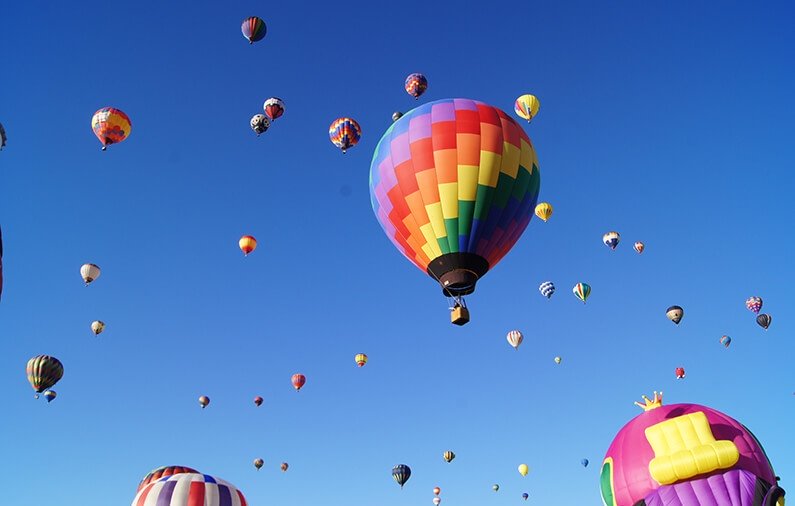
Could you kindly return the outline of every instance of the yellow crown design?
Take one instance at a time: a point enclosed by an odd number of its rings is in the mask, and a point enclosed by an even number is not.
[[[659,392],[654,391],[653,395],[653,399],[650,399],[644,395],[642,397],[645,402],[645,404],[638,402],[633,403],[642,408],[645,412],[662,406],[663,392]]]

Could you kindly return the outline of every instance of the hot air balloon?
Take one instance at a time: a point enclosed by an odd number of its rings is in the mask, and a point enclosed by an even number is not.
[[[270,120],[263,114],[256,114],[251,118],[250,123],[251,128],[258,136],[267,131],[270,126]]]
[[[456,456],[454,452],[448,450],[443,453],[443,457],[446,462],[450,463]]]
[[[529,472],[529,467],[525,464],[520,464],[518,467],[518,471],[522,476],[526,476]]]
[[[620,241],[620,233],[613,231],[603,234],[603,241],[605,245],[609,247],[613,250],[615,250]]]
[[[684,379],[685,377],[685,369],[682,367],[677,367],[675,370],[675,375],[677,379]]]
[[[545,281],[539,285],[539,290],[542,295],[549,299],[554,294],[555,290],[554,284],[550,281]]]
[[[415,100],[426,91],[428,84],[426,77],[424,75],[417,73],[412,73],[405,79],[405,89],[407,93],[415,98]]]
[[[283,101],[277,97],[272,97],[267,99],[264,103],[263,108],[265,113],[271,120],[275,120],[282,116],[285,110],[285,106]]]
[[[249,40],[250,44],[263,39],[266,35],[267,29],[265,22],[261,18],[254,16],[244,19],[241,26],[241,30],[244,37]]]
[[[666,311],[666,315],[669,320],[678,325],[683,317],[683,308],[679,306],[675,305],[669,307]]]
[[[199,397],[198,401],[202,408],[203,409],[210,403],[210,399],[206,396],[203,395]]]
[[[757,316],[756,320],[757,324],[764,328],[766,331],[772,322],[772,316],[768,314],[761,314]]]
[[[399,119],[403,116],[403,113],[399,111],[395,111],[392,115],[392,120],[393,122],[398,120]]]
[[[728,348],[730,345],[732,340],[730,336],[726,335],[725,335],[720,338],[720,342],[724,347]]]
[[[573,292],[576,297],[584,303],[585,303],[591,292],[591,286],[585,283],[577,283],[573,288]]]
[[[589,463],[589,460],[586,458],[584,458],[581,460],[581,464],[583,467],[587,467]]]
[[[521,332],[517,330],[512,330],[507,334],[506,338],[508,342],[514,349],[518,351],[519,346],[523,340],[523,336]]]
[[[239,241],[239,247],[244,254],[246,256],[255,250],[257,246],[257,241],[253,236],[249,235],[243,235]]]
[[[254,460],[254,467],[258,470],[262,468],[264,464],[264,460],[260,458],[258,458]]]
[[[536,115],[540,108],[540,101],[534,95],[526,94],[517,98],[514,105],[514,109],[516,114],[523,119],[527,120],[528,124]]]
[[[441,502],[441,498],[439,497],[434,497],[433,499],[433,503],[435,506],[439,506],[439,505]]]
[[[522,497],[525,501],[529,498],[529,494],[528,493],[524,493],[523,492]]]
[[[433,491],[434,495],[439,495],[441,491],[440,487],[436,486],[438,487],[434,487]]]
[[[105,327],[105,323],[101,321],[97,320],[97,321],[92,322],[91,327],[92,332],[96,335],[100,334],[104,331]]]
[[[243,494],[233,485],[219,478],[199,473],[180,473],[171,475],[150,483],[140,490],[130,505],[133,506],[247,506],[247,502]]]
[[[745,303],[747,308],[757,314],[758,314],[762,307],[763,301],[760,297],[752,296],[747,299]]]
[[[254,399],[254,403],[257,407],[261,406],[263,402],[263,398],[260,396],[256,396]]]
[[[86,286],[94,281],[101,275],[101,271],[99,267],[94,264],[88,263],[81,266],[80,273],[86,285]]]
[[[38,394],[53,387],[63,376],[64,370],[63,365],[57,358],[46,355],[40,355],[30,359],[27,363],[26,372],[28,380],[36,393],[35,397],[38,398]]]
[[[0,150],[2,150],[2,148],[6,146],[7,138],[6,132],[2,124],[0,122]]]
[[[493,491],[497,492],[499,489],[500,488],[499,484],[494,484],[492,487]]]
[[[43,396],[47,401],[48,403],[55,399],[57,397],[57,393],[55,391],[51,390],[46,390],[43,392]]]
[[[545,222],[550,218],[553,212],[553,207],[548,202],[543,202],[538,204],[535,208],[535,215]]]
[[[280,466],[280,468],[282,472],[286,472],[288,470],[289,466],[290,465],[286,462],[282,462]]]
[[[300,390],[304,385],[306,382],[306,378],[303,374],[297,373],[291,377],[292,384],[296,391],[300,391]]]
[[[360,353],[355,355],[355,362],[357,363],[358,367],[362,367],[366,364],[368,360],[368,356],[366,354]]]
[[[554,361],[556,364],[560,364],[562,361],[561,357],[560,356],[556,356],[554,359]]]
[[[131,122],[129,117],[125,113],[118,109],[110,107],[105,107],[95,112],[92,119],[92,128],[96,136],[102,144],[102,151],[106,150],[109,145],[119,143],[126,139],[129,135],[131,131]]]
[[[400,464],[393,467],[392,474],[393,479],[399,484],[401,488],[407,482],[411,475],[411,469],[406,464]]]
[[[360,125],[353,118],[342,117],[333,121],[329,128],[329,136],[332,143],[337,147],[341,149],[343,154],[350,148],[356,145],[360,140],[362,133]]]
[[[639,254],[641,254],[643,251],[645,247],[645,246],[643,242],[635,242],[634,245],[634,250]]]
[[[455,299],[450,321],[461,326],[470,320],[463,296],[473,293],[477,282],[506,255],[528,225],[536,203],[540,186],[540,174],[534,149],[524,130],[503,111],[481,102],[465,99],[445,99],[418,106],[389,127],[377,146],[371,163],[370,190],[373,210],[385,233],[402,254],[441,285],[444,294]],[[386,287],[389,283],[388,276],[383,279]]]
[[[159,480],[162,478],[177,474],[188,473],[197,473],[199,472],[189,467],[181,466],[162,466],[151,471],[142,479],[137,488],[137,491],[139,491],[151,483]]]

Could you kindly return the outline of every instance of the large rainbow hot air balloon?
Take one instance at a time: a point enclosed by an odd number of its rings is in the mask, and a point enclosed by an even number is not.
[[[694,505],[747,506],[784,506],[784,491],[777,486],[777,479],[770,462],[756,437],[742,424],[722,413],[710,408],[695,404],[662,405],[662,396],[655,394],[653,399],[644,398],[646,404],[636,403],[645,410],[621,429],[608,449],[602,466],[600,480],[603,504],[610,506],[663,506]]]
[[[106,150],[109,145],[121,142],[129,136],[131,129],[131,122],[129,117],[121,110],[111,107],[105,107],[95,112],[92,118],[92,128],[96,136],[102,144],[102,151]]]
[[[378,144],[371,163],[370,190],[373,210],[385,233],[402,254],[441,285],[444,294],[456,300],[451,319],[460,326],[469,320],[462,296],[473,293],[477,282],[504,257],[520,237],[532,218],[540,187],[540,175],[536,153],[528,136],[515,120],[498,108],[471,99],[444,99],[419,106],[391,124]]]
[[[247,506],[247,502],[243,494],[233,485],[221,479],[199,473],[181,473],[162,478],[147,485],[139,491],[130,506]]]

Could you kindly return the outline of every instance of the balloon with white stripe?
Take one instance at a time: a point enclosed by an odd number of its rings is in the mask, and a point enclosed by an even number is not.
[[[151,483],[139,491],[130,506],[191,506],[195,505],[210,506],[247,506],[247,502],[243,494],[233,485],[223,480],[211,476],[198,473],[182,473],[165,477]]]

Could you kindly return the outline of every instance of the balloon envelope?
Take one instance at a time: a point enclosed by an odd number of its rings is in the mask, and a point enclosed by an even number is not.
[[[470,99],[445,99],[422,105],[410,111],[388,128],[376,147],[370,167],[370,192],[373,211],[387,236],[407,259],[442,285],[448,295],[465,295],[474,292],[476,282],[500,261],[517,241],[532,218],[540,187],[540,175],[536,154],[529,137],[515,121],[498,108]]]
[[[522,476],[526,476],[529,472],[529,468],[526,464],[522,464],[518,466],[518,471]]]
[[[540,284],[539,290],[541,294],[549,299],[554,294],[555,290],[555,286],[551,281],[547,281]]]
[[[332,143],[344,153],[349,149],[357,144],[361,138],[362,132],[360,125],[352,118],[343,117],[335,120],[329,127],[329,137]]]
[[[55,399],[57,397],[57,393],[55,391],[51,390],[48,390],[44,391],[43,396],[47,401],[48,403]]]
[[[759,297],[754,296],[747,299],[745,303],[747,308],[757,314],[759,313],[763,304],[763,300]]]
[[[573,288],[573,292],[576,297],[584,303],[585,303],[591,292],[591,286],[585,283],[577,283]]]
[[[620,233],[613,231],[603,234],[603,241],[605,245],[609,247],[613,250],[615,250],[620,241]]]
[[[683,308],[679,306],[675,305],[669,307],[666,311],[666,315],[669,320],[678,325],[683,317]]]
[[[298,391],[303,387],[306,382],[306,378],[303,374],[297,373],[292,376],[291,381],[294,388]]]
[[[548,202],[543,202],[538,204],[535,208],[535,215],[545,222],[550,218],[553,212],[553,207]]]
[[[756,317],[757,324],[764,328],[766,331],[772,322],[772,316],[768,314],[761,314]]]
[[[536,115],[540,108],[540,101],[534,95],[526,94],[517,98],[514,104],[514,110],[517,115],[523,119],[527,120],[528,124]]]
[[[111,107],[105,107],[95,112],[92,118],[92,128],[96,136],[102,144],[104,151],[109,145],[121,142],[129,136],[131,129],[131,122],[129,117],[121,110]]]
[[[46,355],[40,355],[30,359],[27,364],[26,369],[27,378],[34,390],[39,393],[52,387],[63,377],[64,370],[63,365],[57,358]]]
[[[455,453],[451,451],[447,450],[449,451],[445,451],[443,455],[444,460],[449,463],[455,458]]]
[[[513,330],[507,333],[506,338],[508,342],[513,348],[517,350],[523,340],[523,336],[521,332],[517,330]]]
[[[136,491],[139,491],[150,483],[154,482],[164,477],[173,476],[171,475],[186,473],[197,473],[199,472],[189,467],[181,466],[162,466],[151,471],[141,480]]]
[[[264,102],[263,108],[266,115],[272,120],[277,119],[282,116],[285,110],[285,104],[280,98],[276,97],[271,97]]]
[[[241,31],[244,36],[251,44],[264,38],[267,32],[267,28],[265,22],[260,18],[256,16],[248,17],[242,22]]]
[[[202,408],[205,408],[210,402],[210,401],[209,397],[203,395],[199,397],[198,401]]]
[[[406,92],[416,99],[425,92],[428,86],[427,78],[423,75],[418,73],[411,73],[406,79],[404,84]]]
[[[233,485],[221,479],[198,473],[181,473],[172,475],[150,483],[140,490],[132,501],[131,506],[247,506],[247,502],[243,494]]]
[[[364,366],[367,362],[368,361],[368,357],[366,354],[360,353],[355,356],[355,361],[359,367],[360,367]]]
[[[254,404],[257,406],[261,406],[261,405],[263,402],[263,398],[260,396],[256,396],[254,399]]]
[[[399,464],[393,468],[392,473],[393,479],[400,485],[401,489],[406,482],[407,482],[411,475],[411,471],[410,467],[404,464]]]
[[[258,136],[267,131],[270,126],[270,120],[263,114],[257,114],[252,117],[250,121],[250,125],[252,129]]]
[[[91,283],[97,279],[101,274],[101,269],[95,264],[88,263],[81,266],[80,270],[81,276],[86,284],[87,285]]]
[[[105,327],[105,323],[101,321],[97,320],[97,321],[92,322],[91,327],[92,332],[96,335],[98,335],[104,331]]]
[[[645,246],[643,242],[635,242],[634,244],[634,248],[637,253],[642,253],[645,248]]]
[[[249,235],[245,235],[240,238],[239,243],[239,247],[244,254],[246,256],[255,250],[257,246],[257,241],[253,236]]]

